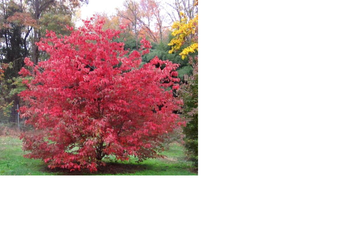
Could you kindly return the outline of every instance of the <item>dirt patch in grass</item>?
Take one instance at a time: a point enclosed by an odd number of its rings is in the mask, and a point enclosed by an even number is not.
[[[190,170],[189,168],[190,172],[196,173],[198,176],[198,168],[190,168]]]
[[[144,165],[140,164],[127,164],[111,163],[107,163],[106,166],[101,166],[98,168],[99,172],[97,173],[102,174],[122,174],[133,173],[144,170],[147,168]]]

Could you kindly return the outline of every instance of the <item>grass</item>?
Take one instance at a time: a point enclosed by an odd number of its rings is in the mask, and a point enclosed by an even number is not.
[[[164,159],[149,159],[139,163],[136,162],[136,158],[131,158],[129,162],[121,162],[110,160],[106,160],[107,165],[100,168],[98,172],[92,175],[196,175],[198,174],[192,171],[192,163],[186,160],[183,146],[177,143],[171,143],[166,151],[161,153],[167,157]],[[50,170],[43,161],[39,160],[24,158],[23,155],[25,154],[21,148],[22,144],[20,139],[13,137],[0,137],[0,175],[91,175],[88,173],[76,172],[72,173],[60,170]]]

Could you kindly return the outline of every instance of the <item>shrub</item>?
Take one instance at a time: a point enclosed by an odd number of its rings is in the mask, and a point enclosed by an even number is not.
[[[97,20],[97,22],[85,21],[85,26],[73,32],[69,36],[59,37],[53,32],[47,32],[47,39],[43,39],[39,44],[39,48],[49,54],[49,59],[34,65],[29,59],[25,59],[25,63],[29,68],[21,70],[20,75],[34,77],[32,81],[26,81],[28,88],[20,94],[27,105],[20,109],[22,117],[27,118],[26,123],[32,126],[37,130],[33,133],[26,132],[22,135],[25,150],[29,152],[26,157],[41,159],[51,168],[65,168],[71,171],[85,169],[95,172],[105,156],[112,155],[121,160],[128,160],[129,155],[134,155],[140,160],[157,156],[157,151],[161,149],[164,136],[172,131],[179,125],[184,124],[178,115],[173,114],[182,107],[182,100],[173,97],[173,91],[179,88],[175,70],[178,66],[168,61],[162,61],[156,57],[146,64],[141,65],[141,56],[148,53],[151,44],[145,40],[140,41],[142,45],[139,51],[128,51],[124,49],[124,44],[118,41],[121,31],[113,30],[102,30],[103,20]]]

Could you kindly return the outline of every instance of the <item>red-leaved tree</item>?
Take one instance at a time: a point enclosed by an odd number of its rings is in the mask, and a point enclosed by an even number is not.
[[[51,168],[63,168],[71,171],[85,169],[95,172],[105,155],[115,155],[117,159],[128,160],[130,155],[134,155],[141,161],[146,158],[157,156],[157,151],[162,148],[162,142],[165,135],[183,123],[175,112],[181,108],[182,100],[173,97],[173,91],[179,88],[176,69],[178,66],[168,61],[162,61],[156,58],[145,64],[141,64],[141,55],[149,52],[150,44],[147,40],[142,40],[142,45],[139,51],[125,51],[123,43],[117,41],[121,31],[113,30],[102,30],[103,20],[94,20],[98,22],[85,21],[84,26],[75,31],[71,29],[71,36],[57,37],[54,32],[48,32],[47,38],[38,43],[40,49],[50,54],[48,60],[40,62],[36,66],[26,57],[25,62],[28,67],[21,70],[20,74],[24,77],[29,76],[33,77],[32,81],[26,83],[29,88],[20,94],[27,105],[20,109],[21,116],[26,119],[26,124],[32,125],[36,131],[22,134],[24,150],[29,152],[25,157],[41,159]]]

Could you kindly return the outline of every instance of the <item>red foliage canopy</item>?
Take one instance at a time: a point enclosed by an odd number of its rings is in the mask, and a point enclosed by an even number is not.
[[[96,24],[85,20],[85,26],[73,31],[70,36],[57,37],[54,32],[48,32],[47,37],[38,44],[40,49],[48,53],[50,58],[35,65],[28,59],[24,61],[29,68],[21,70],[20,75],[35,77],[32,81],[27,83],[28,89],[22,92],[21,96],[27,105],[20,109],[22,117],[26,118],[26,124],[31,125],[37,130],[33,133],[26,133],[22,135],[24,150],[29,152],[26,157],[42,159],[48,164],[49,168],[65,168],[71,171],[85,169],[95,172],[103,157],[107,155],[115,155],[117,159],[127,160],[130,154],[136,156],[141,160],[157,156],[156,152],[161,146],[164,135],[183,123],[177,114],[172,113],[182,107],[182,100],[173,97],[173,90],[177,89],[179,80],[176,76],[175,69],[179,66],[168,61],[162,61],[156,58],[145,64],[141,65],[141,54],[149,53],[150,43],[143,39],[140,51],[128,51],[124,49],[124,44],[118,41],[121,31],[111,30],[102,31],[103,21],[98,20]]]

